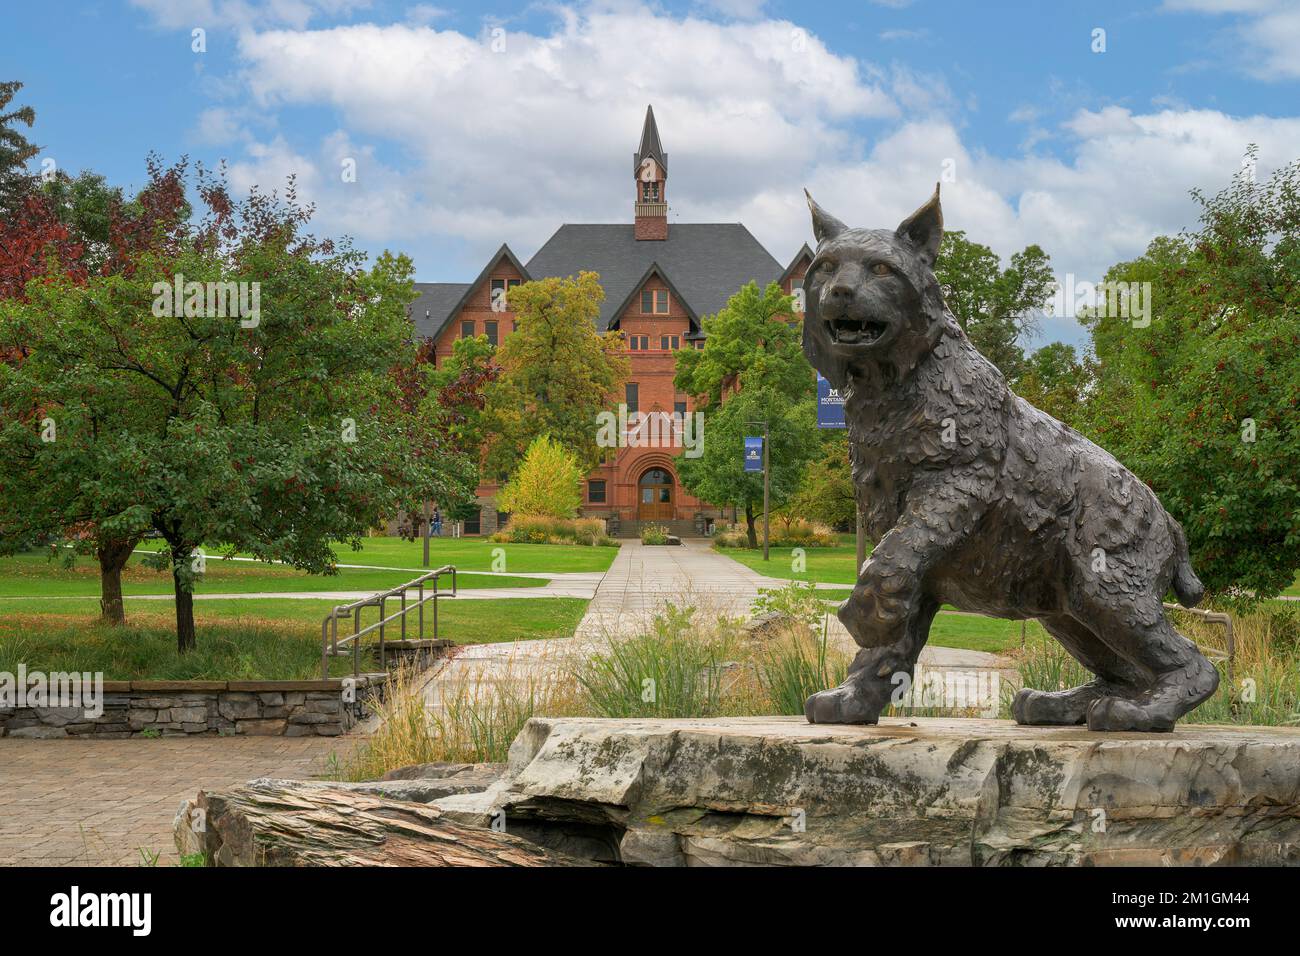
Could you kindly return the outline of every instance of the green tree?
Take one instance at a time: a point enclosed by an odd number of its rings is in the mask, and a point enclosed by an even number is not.
[[[345,244],[309,238],[300,231],[310,212],[295,204],[292,185],[284,202],[256,191],[244,203],[231,203],[222,184],[199,178],[206,216],[176,224],[185,241],[148,250],[129,269],[77,282],[59,274],[27,285],[27,298],[0,301],[0,338],[27,343],[26,360],[0,367],[0,469],[0,517],[20,512],[24,495],[55,529],[86,523],[128,538],[152,529],[167,543],[158,560],[173,572],[178,648],[183,652],[195,644],[192,591],[203,566],[202,544],[212,544],[319,573],[336,570],[331,542],[352,541],[434,482],[427,471],[437,463],[412,455],[393,366],[412,360],[406,309],[413,296],[410,260],[385,254],[366,270],[364,255]],[[242,307],[215,308],[215,292],[232,282]],[[178,280],[185,283],[177,300],[170,295]]]
[[[838,529],[852,529],[856,518],[856,499],[848,459],[847,434],[842,430],[823,432],[816,455],[807,463],[797,489],[785,508],[792,517],[817,521]]]
[[[571,518],[576,515],[581,504],[580,483],[584,474],[574,455],[548,436],[540,436],[533,440],[517,470],[502,488],[498,500],[500,509],[519,515]]]
[[[1029,355],[1015,384],[1016,393],[1061,421],[1077,427],[1081,411],[1089,393],[1096,367],[1086,356],[1080,358],[1072,345],[1052,341]]]
[[[815,420],[815,404],[811,401],[792,403],[787,396],[771,388],[743,388],[706,416],[701,455],[696,458],[679,458],[678,467],[683,484],[694,495],[717,505],[732,505],[744,510],[749,547],[758,547],[757,517],[761,514],[764,496],[762,474],[743,470],[744,437],[762,435],[762,428],[748,423],[767,420],[770,448],[770,499],[773,510],[783,505],[798,489],[806,464],[817,448],[818,441]]]
[[[1031,245],[1011,256],[1009,265],[1004,271],[997,256],[989,247],[968,240],[964,231],[956,230],[944,234],[934,273],[943,289],[948,306],[975,346],[1012,382],[1022,373],[1025,353],[1018,343],[1023,337],[1036,331],[1035,311],[1041,309],[1052,289],[1050,259],[1039,246]]]
[[[1139,259],[1114,266],[1106,280],[1148,285],[1151,307],[1149,327],[1120,315],[1086,315],[1098,364],[1097,380],[1086,407],[1086,431],[1153,487],[1186,531],[1197,571],[1209,590],[1273,596],[1292,583],[1300,564],[1300,269],[1300,162],[1282,167],[1264,184],[1241,172],[1215,197],[1194,193],[1202,207],[1199,226],[1176,237],[1159,237]]]
[[[519,326],[497,348],[495,359],[501,373],[489,389],[485,426],[489,436],[486,464],[491,476],[499,478],[512,472],[533,440],[540,435],[549,435],[574,454],[583,468],[589,470],[599,462],[600,452],[596,442],[597,417],[625,382],[629,369],[620,332],[598,333],[596,326],[603,295],[597,274],[583,271],[577,278],[548,278],[525,283],[509,291],[509,304]]]
[[[794,314],[792,297],[784,293],[775,282],[761,290],[756,283],[750,282],[731,297],[725,307],[714,316],[703,318],[702,326],[706,336],[704,348],[683,350],[678,353],[675,380],[676,388],[696,398],[697,402],[718,405],[728,391],[738,386],[772,388],[795,399],[812,398],[815,391],[815,374],[802,352],[802,323],[789,319]]]
[[[817,450],[818,437],[815,425],[815,375],[802,352],[800,323],[793,312],[793,300],[774,283],[762,291],[753,281],[734,294],[718,314],[701,321],[706,337],[704,349],[678,352],[675,386],[693,397],[704,418],[702,453],[699,458],[679,458],[679,473],[685,487],[695,496],[716,504],[744,507],[750,547],[757,547],[755,513],[763,503],[763,475],[743,471],[743,438],[761,434],[761,428],[746,423],[767,420],[770,444],[770,496],[773,509],[782,506],[797,489],[806,464]]]
[[[31,143],[15,128],[21,123],[30,129],[34,125],[36,113],[31,106],[8,109],[16,94],[24,85],[17,81],[1,81],[0,86],[0,211],[13,212],[32,186],[33,178],[26,170],[26,162],[39,153],[39,147]]]

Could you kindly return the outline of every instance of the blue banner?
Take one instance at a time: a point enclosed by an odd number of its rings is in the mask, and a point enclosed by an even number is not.
[[[744,472],[761,472],[763,468],[763,438],[759,437],[744,437]]]
[[[846,428],[844,405],[844,399],[837,390],[832,388],[825,378],[817,374],[817,428]]]

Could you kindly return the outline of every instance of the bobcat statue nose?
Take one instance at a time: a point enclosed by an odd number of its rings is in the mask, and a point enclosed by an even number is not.
[[[830,287],[826,294],[828,305],[844,307],[852,302],[855,296],[855,289],[846,282],[837,283]]]

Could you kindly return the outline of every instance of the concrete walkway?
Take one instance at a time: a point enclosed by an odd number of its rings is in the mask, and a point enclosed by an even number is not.
[[[354,735],[336,738],[210,737],[110,740],[44,740],[0,739],[0,865],[143,865],[156,853],[158,866],[179,863],[172,836],[172,820],[181,802],[201,789],[216,789],[263,776],[302,778],[325,774],[332,752],[341,762],[358,740]]]
[[[767,579],[745,566],[713,551],[706,540],[686,539],[681,546],[647,546],[636,540],[626,541],[600,583],[577,630],[578,636],[599,636],[626,632],[642,627],[652,619],[654,612],[670,602],[733,615],[746,614],[761,588],[770,586]]]
[[[685,540],[681,546],[646,546],[635,540],[623,542],[617,557],[600,582],[574,637],[467,646],[427,679],[421,691],[429,709],[441,709],[449,693],[470,693],[476,697],[506,681],[522,687],[543,683],[563,668],[568,657],[601,647],[611,638],[633,634],[648,626],[665,605],[692,606],[707,614],[747,615],[761,588],[781,588],[790,582],[767,577],[711,549],[707,540]],[[920,656],[920,666],[934,670],[961,671],[997,670],[1006,679],[1016,673],[1007,659],[992,653],[927,645]],[[832,611],[824,618],[830,643],[851,655],[858,647]]]
[[[512,577],[547,578],[547,584],[536,587],[464,588],[459,589],[455,600],[474,600],[565,597],[587,599],[592,598],[603,576],[600,572],[578,573],[501,575]],[[361,591],[324,590],[308,591],[267,591],[220,593],[196,593],[193,600],[252,600],[256,599],[329,600],[338,603],[350,603],[376,594],[375,589]],[[3,600],[83,600],[91,595],[61,596],[12,596]],[[126,600],[173,601],[174,594],[126,594]],[[482,572],[486,576],[493,572]]]

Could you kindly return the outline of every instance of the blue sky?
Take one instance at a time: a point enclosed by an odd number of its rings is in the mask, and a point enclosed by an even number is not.
[[[647,101],[654,103],[670,164],[668,191],[673,217],[685,221],[742,221],[783,262],[810,236],[800,190],[807,185],[824,206],[853,225],[890,226],[926,198],[944,169],[945,220],[1005,256],[1033,241],[1047,249],[1058,275],[1097,280],[1108,264],[1140,253],[1152,236],[1194,223],[1191,188],[1218,189],[1234,173],[1248,142],[1260,144],[1260,174],[1299,157],[1300,5],[1279,0],[1154,0],[1148,3],[979,3],[926,0],[816,4],[728,0],[713,3],[411,4],[349,0],[138,0],[119,2],[7,4],[0,44],[0,78],[24,81],[21,99],[39,112],[32,138],[65,170],[93,168],[119,184],[140,184],[147,152],[229,163],[232,185],[275,187],[292,171],[318,209],[316,231],[349,234],[363,249],[407,251],[423,281],[466,280],[503,240],[525,259],[564,221],[626,221],[630,216],[630,161]],[[1083,341],[1071,319],[1048,318],[1044,337]],[[206,30],[206,52],[192,51],[194,28]],[[346,159],[356,163],[355,183],[339,175]],[[1104,30],[1104,52],[1094,52],[1096,29]]]

